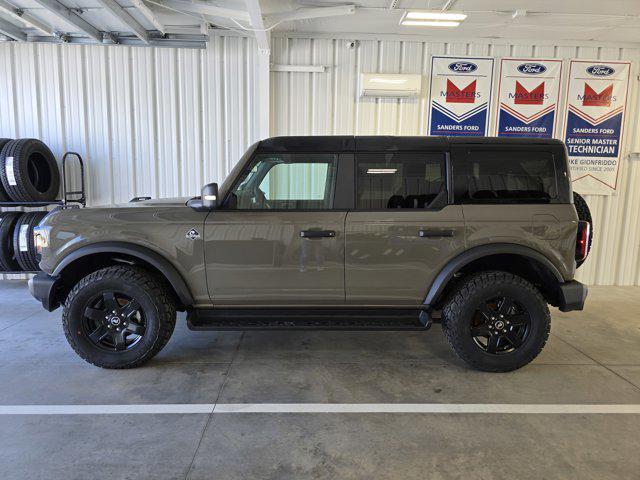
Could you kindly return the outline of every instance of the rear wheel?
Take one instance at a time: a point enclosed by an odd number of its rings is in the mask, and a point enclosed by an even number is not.
[[[142,269],[126,266],[114,266],[99,270],[83,278],[72,290],[66,299],[63,315],[63,326],[68,342],[78,355],[88,362],[103,368],[131,368],[141,365],[154,356],[165,346],[172,334],[175,324],[175,306],[170,295],[158,280],[148,272]]]
[[[517,369],[529,363],[540,353],[548,338],[550,329],[550,315],[546,301],[534,285],[520,277],[504,272],[495,271],[476,274],[460,285],[444,306],[442,316],[445,336],[457,355],[471,366],[479,370],[495,372],[504,372]]]

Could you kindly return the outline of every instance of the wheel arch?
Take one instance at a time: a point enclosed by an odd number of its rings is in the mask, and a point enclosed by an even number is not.
[[[62,277],[63,281],[71,276],[77,281],[84,275],[103,267],[119,263],[140,265],[159,275],[173,293],[179,307],[183,309],[194,304],[194,299],[183,277],[171,263],[156,252],[146,247],[126,242],[101,242],[81,247],[67,255],[55,268],[51,275]],[[70,289],[64,288],[60,293],[62,302]]]
[[[515,244],[502,243],[473,247],[454,258],[440,270],[428,291],[423,303],[437,309],[447,297],[456,284],[459,276],[486,270],[501,270],[521,276],[539,287],[548,303],[556,306],[560,303],[560,286],[565,280],[558,269],[549,259],[539,252],[529,247]]]

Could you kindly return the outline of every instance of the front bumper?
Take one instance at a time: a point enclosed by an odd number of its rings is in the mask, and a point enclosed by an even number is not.
[[[28,287],[31,295],[41,302],[44,308],[49,311],[53,311],[60,306],[59,297],[59,290],[61,285],[61,281],[60,277],[50,275],[44,272],[40,272],[33,277],[28,281]]]
[[[587,286],[577,281],[569,281],[560,285],[560,301],[558,306],[561,311],[566,312],[568,311],[583,310],[588,291]]]

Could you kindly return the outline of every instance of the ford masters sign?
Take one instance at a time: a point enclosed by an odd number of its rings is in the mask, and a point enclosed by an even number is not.
[[[493,69],[494,60],[490,58],[461,58],[442,56],[432,56],[431,61],[431,72],[428,135],[464,136],[487,136],[488,125],[489,107],[491,100]]]
[[[547,71],[547,67],[539,63],[525,63],[518,65],[517,69],[520,73],[532,75],[536,75],[541,74]]]
[[[524,59],[503,58],[500,64],[500,79],[498,95],[499,102],[496,135],[502,137],[516,137],[551,138],[555,136],[562,61],[557,59],[528,61]]]
[[[448,68],[452,71],[455,72],[470,73],[476,71],[478,67],[476,64],[469,62],[456,62],[449,64]]]

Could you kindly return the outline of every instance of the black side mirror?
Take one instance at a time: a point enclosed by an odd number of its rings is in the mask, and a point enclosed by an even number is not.
[[[211,183],[204,186],[201,191],[201,195],[202,207],[205,209],[215,209],[218,205],[218,183]]]

